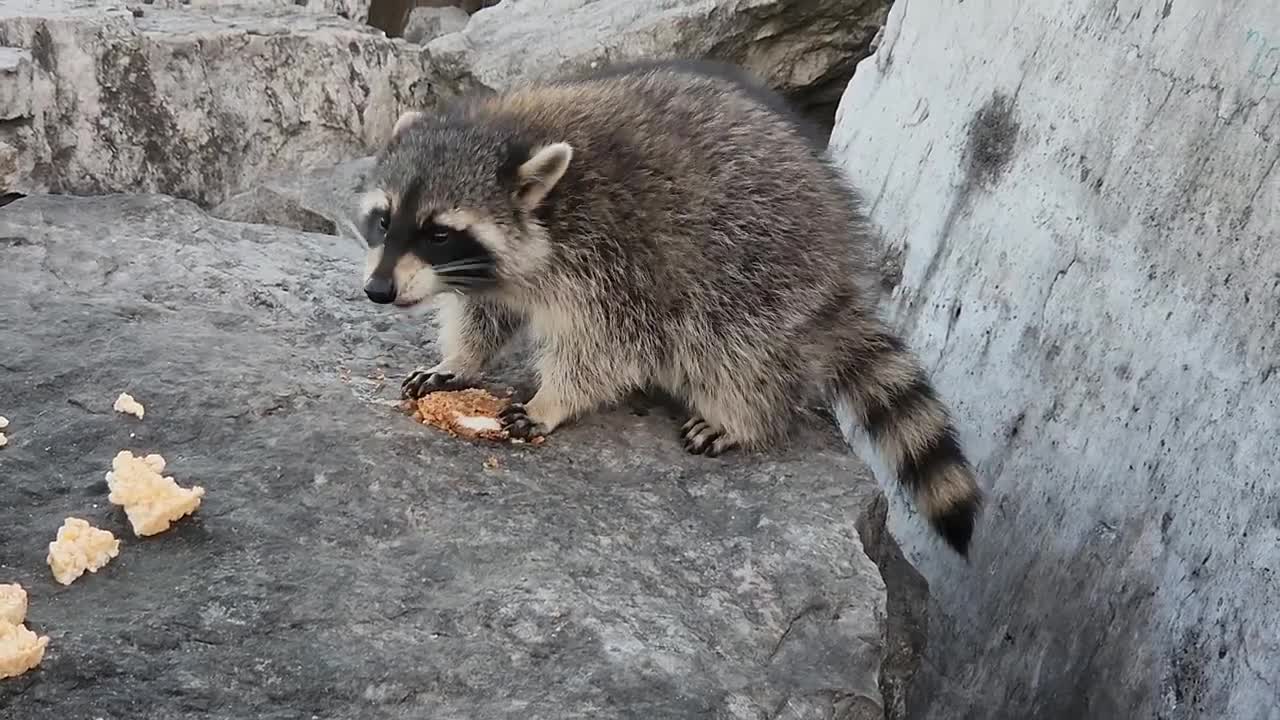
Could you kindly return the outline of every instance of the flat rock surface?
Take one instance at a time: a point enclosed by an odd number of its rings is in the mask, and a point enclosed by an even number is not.
[[[641,416],[621,408],[564,428],[540,447],[470,443],[414,423],[395,407],[399,380],[411,366],[435,359],[427,317],[387,311],[363,299],[358,280],[360,251],[349,239],[215,220],[187,202],[153,195],[96,198],[30,197],[5,206],[0,218],[0,414],[10,418],[9,446],[0,451],[0,582],[21,582],[31,594],[30,627],[52,638],[44,663],[29,675],[0,683],[0,717],[30,720],[61,718],[784,718],[882,717],[878,674],[886,653],[886,587],[862,545],[882,543],[885,498],[831,432],[817,433],[776,454],[696,458],[682,452],[673,421],[659,410]],[[164,535],[135,539],[121,511],[107,503],[104,475],[120,449],[162,454],[179,484],[207,488],[203,506]],[[66,516],[82,517],[122,538],[120,557],[63,588],[44,566],[47,545]],[[110,410],[122,390],[147,406],[144,421]]]

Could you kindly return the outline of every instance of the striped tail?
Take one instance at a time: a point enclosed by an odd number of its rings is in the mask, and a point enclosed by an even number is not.
[[[901,339],[881,328],[855,347],[843,371],[834,380],[833,406],[845,440],[855,447],[869,440],[871,448],[914,496],[917,507],[947,544],[966,559],[975,524],[984,502],[972,467],[961,448],[950,412],[938,396],[923,368]]]

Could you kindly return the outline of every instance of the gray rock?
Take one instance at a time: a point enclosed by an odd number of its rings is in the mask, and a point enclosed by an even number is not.
[[[967,444],[993,497],[975,538],[972,568],[949,561],[900,503],[893,503],[892,526],[932,585],[929,654],[913,690],[920,718],[1279,718],[1276,669],[1280,667],[1279,523],[1280,348],[1280,148],[1277,106],[1280,18],[1273,0],[1187,0],[1141,5],[997,2],[895,4],[878,54],[862,64],[844,100],[831,148],[868,197],[874,220],[904,263],[888,307],[956,407]]]
[[[818,3],[799,0],[763,0],[749,3],[694,0],[523,0],[503,3],[476,13],[461,33],[444,36],[427,45],[432,54],[463,67],[483,86],[501,90],[521,78],[543,77],[567,70],[582,70],[602,62],[668,57],[712,57],[741,64],[779,89],[810,105],[835,104],[885,18],[890,3],[885,0],[854,0]]]
[[[303,173],[291,173],[270,178],[254,189],[237,194],[209,211],[215,217],[235,221],[275,225],[303,231],[354,236],[352,228],[355,218],[355,198],[362,189],[364,175],[372,165],[374,158],[370,156]]]
[[[403,37],[408,43],[423,44],[443,35],[460,31],[466,26],[470,15],[464,10],[457,7],[445,6],[447,7],[417,7],[411,11],[403,33]]]
[[[833,103],[884,18],[887,0],[826,3],[778,0],[750,4],[685,0],[547,0],[503,3],[478,11],[463,29],[432,40],[427,51],[326,11],[335,3],[302,7],[264,0],[241,3],[202,0],[177,8],[27,0],[0,4],[0,45],[20,49],[30,56],[29,70],[5,74],[4,86],[26,88],[18,117],[0,125],[0,192],[161,192],[212,206],[284,170],[306,169],[369,153],[405,109],[430,107],[442,97],[477,88],[501,89],[524,77],[536,77],[606,61],[663,56],[714,57],[739,62],[809,106]]]
[[[0,178],[11,178],[0,191],[97,193],[104,192],[162,192],[211,205],[270,176],[367,154],[406,108],[430,105],[442,89],[417,49],[342,18],[284,8],[209,8],[202,11],[149,9],[139,19],[121,8],[8,4],[0,5],[0,46],[25,48],[33,59],[29,109],[24,117],[0,125],[0,142],[18,149],[13,172],[0,172]]]
[[[912,581],[886,586],[873,560],[895,552],[884,528],[885,496],[828,427],[816,426],[791,447],[760,455],[732,454],[716,460],[687,456],[676,441],[674,422],[651,404],[595,415],[556,433],[542,447],[494,446],[452,439],[408,420],[394,405],[400,376],[435,355],[425,317],[385,312],[360,296],[360,250],[345,239],[212,219],[187,202],[156,196],[42,197],[21,198],[0,212],[0,412],[11,420],[0,467],[0,581],[20,581],[31,594],[30,626],[53,639],[40,669],[0,684],[0,705],[14,718],[520,718],[882,718],[881,669],[893,672],[886,597],[920,596]],[[107,503],[103,475],[116,451],[163,453],[179,483],[207,488],[203,507],[168,533],[134,539],[121,512]],[[45,547],[64,517],[81,516],[123,538],[122,553],[110,565],[66,588],[54,583],[44,563]],[[120,391],[129,391],[148,408],[144,422],[110,411]]]
[[[335,15],[361,23],[368,22],[371,0],[140,0],[140,4],[161,8],[201,10],[211,9],[236,11],[245,8],[290,8],[320,14]]]
[[[32,116],[32,62],[30,53],[19,48],[0,47],[0,127],[7,125],[19,128],[17,135],[23,125],[27,124]],[[5,189],[16,187],[22,160],[17,144],[0,139],[0,197],[6,195]],[[0,129],[0,138],[5,136]]]
[[[32,72],[31,55],[28,51],[16,48],[0,47],[0,121],[8,121],[31,117],[32,111],[31,94],[32,82]]]

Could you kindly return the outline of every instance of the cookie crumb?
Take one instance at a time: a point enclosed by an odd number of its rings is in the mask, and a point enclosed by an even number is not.
[[[145,412],[144,406],[129,394],[122,392],[116,400],[113,406],[114,410],[121,413],[135,415],[139,420],[143,419]]]

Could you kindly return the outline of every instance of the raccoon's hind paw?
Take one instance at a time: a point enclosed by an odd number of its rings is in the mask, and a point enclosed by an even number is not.
[[[502,425],[502,429],[508,433],[510,437],[520,439],[529,439],[547,434],[544,426],[530,418],[525,405],[518,403],[512,403],[499,412],[499,420]]]
[[[727,437],[723,431],[714,427],[701,417],[695,415],[682,426],[679,436],[683,439],[685,450],[692,454],[705,455],[711,457],[715,457],[736,447],[736,443]]]
[[[462,389],[469,386],[469,383],[452,373],[436,371],[428,368],[415,370],[402,382],[402,396],[408,399],[417,399],[434,392],[447,390]]]

